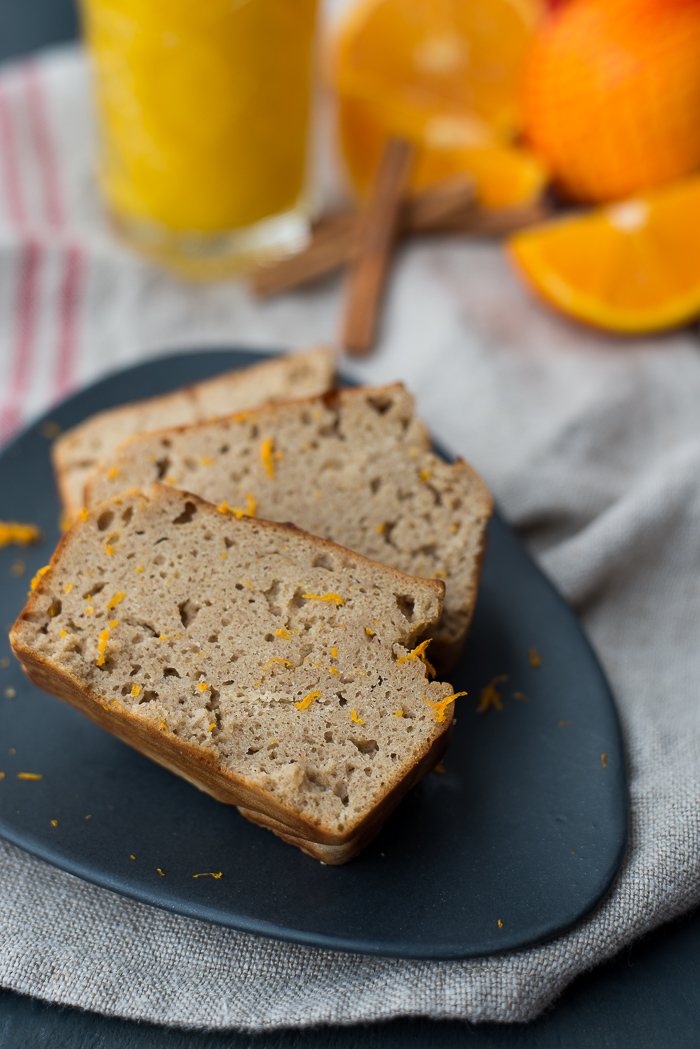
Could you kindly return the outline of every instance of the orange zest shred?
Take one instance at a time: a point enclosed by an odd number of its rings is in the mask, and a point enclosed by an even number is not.
[[[61,638],[65,638],[66,637],[68,632],[67,631],[65,628],[62,628],[60,632],[60,636]]]
[[[225,500],[217,508],[220,513],[229,513],[233,515],[239,520],[245,516],[254,517],[257,506],[257,499],[251,494],[245,496],[246,502],[245,509],[241,509],[228,506]]]
[[[285,639],[290,639],[291,635],[287,629],[288,628],[281,628],[275,631],[275,635],[281,637]]]
[[[438,762],[434,767],[432,771],[440,775],[444,775],[446,771],[444,764],[442,762]]]
[[[430,478],[430,471],[426,469],[421,469],[420,471],[419,478],[421,482],[427,482]]]
[[[99,639],[98,648],[99,656],[97,660],[97,665],[100,666],[104,665],[106,656],[106,649],[110,634],[110,628],[105,628],[99,635]]]
[[[508,681],[508,675],[498,675],[481,690],[477,710],[478,713],[484,713],[492,706],[499,711],[503,711],[503,706],[497,686]]]
[[[376,636],[375,635],[375,631],[368,627],[365,628],[365,633],[370,637]]]
[[[324,595],[316,595],[308,593],[301,595],[303,599],[326,601],[332,601],[339,605],[344,604],[344,599],[336,593],[328,593]]]
[[[74,584],[72,581],[67,583],[66,583],[64,587],[64,591],[66,594],[70,594],[73,588]]]
[[[329,672],[337,676],[339,676],[340,673],[335,667],[331,666],[328,668]]]
[[[209,725],[208,730],[210,732],[214,730],[217,726],[216,722],[214,722]]]
[[[107,603],[107,610],[113,610],[116,606],[125,596],[125,592],[119,592],[113,596],[111,600]]]
[[[36,574],[31,581],[30,586],[30,592],[33,592],[36,588],[41,578],[49,571],[50,565],[46,565],[38,570]]]
[[[601,763],[603,770],[607,769],[607,753],[602,753],[601,756]]]
[[[119,467],[115,466],[110,468],[107,473],[107,477],[111,480],[115,479],[118,475],[120,471]]]
[[[87,510],[84,506],[79,512],[77,516],[83,521],[87,521],[88,513],[87,514]]]
[[[540,668],[542,661],[541,657],[535,648],[529,648],[528,653],[528,657],[530,664],[534,668]]]
[[[140,694],[141,690],[141,686],[134,682],[131,689],[131,696],[135,698]]]
[[[434,709],[440,722],[444,722],[446,719],[446,707],[451,704],[453,704],[455,700],[461,696],[467,695],[467,692],[459,692],[446,697],[440,701],[433,702],[425,699],[425,694],[423,697],[424,702]]]
[[[201,456],[200,461],[201,465],[206,466],[211,465],[216,461],[212,457],[206,456]]]
[[[144,571],[144,567],[142,563],[135,568],[136,573],[137,572],[142,572]]]
[[[5,777],[5,772],[3,771],[4,772],[0,772],[0,780],[4,779]]]
[[[402,717],[404,713],[403,710],[399,710],[395,712],[393,716]]]
[[[204,873],[199,873],[192,876],[193,878],[197,878],[206,876],[210,876],[218,880],[222,877],[222,872],[202,872]]]
[[[274,449],[272,438],[268,438],[262,442],[261,449],[261,462],[271,480],[275,478],[275,461],[282,460],[282,454]]]
[[[13,544],[24,546],[32,544],[41,540],[42,536],[41,530],[35,525],[10,521],[6,522],[0,521],[0,548]]]
[[[359,717],[353,708],[351,711],[351,720],[356,723],[361,724],[365,721]]]
[[[498,919],[498,922],[497,922],[499,929],[503,928],[503,924],[502,920]]]
[[[42,774],[31,773],[25,772],[17,773],[17,779],[24,780],[33,781],[37,781],[43,778]]]
[[[294,703],[294,706],[301,710],[306,709],[314,700],[318,698],[322,695],[321,691],[317,690],[308,694],[305,698],[298,702]]]
[[[436,671],[425,654],[426,650],[432,639],[427,639],[419,644],[416,648],[406,655],[398,658],[396,663],[400,664],[410,660],[420,659],[424,664],[430,676],[434,678],[436,675]]]
[[[293,664],[289,661],[278,657],[274,657],[267,661],[267,663],[262,667],[263,671],[270,663],[281,663],[287,666],[292,666]]]
[[[165,874],[162,869],[158,867],[156,869],[159,874],[164,877],[165,875]]]
[[[104,541],[103,545],[106,552],[111,557],[114,553],[114,549],[110,544],[110,540],[116,537],[121,533],[115,532],[109,535]]]
[[[58,821],[54,819],[50,821],[50,823],[53,827],[57,827],[58,825]]]
[[[167,731],[167,725],[163,719],[159,716],[157,720],[158,720],[161,725],[163,729]]]
[[[209,686],[206,682],[202,682],[198,683],[197,688],[202,692],[206,691]]]

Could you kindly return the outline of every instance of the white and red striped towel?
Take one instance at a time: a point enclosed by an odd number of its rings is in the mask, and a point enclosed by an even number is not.
[[[513,278],[498,246],[434,238],[404,248],[394,270],[379,351],[355,369],[357,376],[377,383],[402,378],[418,393],[420,411],[449,447],[473,460],[489,481],[510,519],[525,530],[542,563],[578,611],[605,665],[618,700],[628,752],[632,816],[630,852],[612,892],[580,926],[555,941],[515,954],[450,964],[360,958],[258,939],[146,907],[81,882],[0,842],[0,984],[54,1001],[151,1022],[255,1030],[320,1023],[352,1023],[415,1014],[476,1020],[526,1020],[546,1006],[571,979],[661,922],[700,902],[700,648],[696,642],[700,611],[700,351],[694,331],[634,342],[606,339],[570,325],[536,306]],[[0,73],[0,414],[4,438],[58,397],[104,372],[176,346],[235,341],[259,346],[300,345],[332,337],[337,321],[340,285],[335,281],[258,306],[240,283],[189,287],[136,260],[111,241],[92,179],[93,136],[86,71],[80,51],[70,49]]]
[[[0,76],[0,263],[2,267],[0,321],[2,381],[2,401],[0,407],[0,444],[16,431],[27,414],[68,393],[78,380],[78,345],[81,308],[84,302],[85,248],[71,228],[73,217],[66,188],[66,165],[48,99],[50,79],[40,65],[27,61]]]

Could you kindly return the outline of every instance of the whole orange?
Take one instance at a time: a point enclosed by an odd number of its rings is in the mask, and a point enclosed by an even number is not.
[[[700,169],[700,0],[571,0],[551,14],[535,37],[524,77],[522,98],[526,138],[548,163],[556,183],[570,199],[586,202],[603,202],[618,199]]]

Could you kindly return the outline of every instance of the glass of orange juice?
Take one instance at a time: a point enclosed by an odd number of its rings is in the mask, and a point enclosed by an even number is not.
[[[93,66],[100,135],[100,182],[117,229],[131,245],[188,276],[220,276],[302,243],[307,232],[310,201],[307,167],[316,0],[81,0],[84,32]]]

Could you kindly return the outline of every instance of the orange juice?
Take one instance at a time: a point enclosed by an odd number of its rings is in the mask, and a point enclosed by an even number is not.
[[[101,138],[101,184],[118,226],[142,247],[186,268],[206,267],[213,254],[221,263],[231,256],[251,254],[299,234],[305,205],[306,165],[316,0],[82,0],[84,30],[94,69]]]

